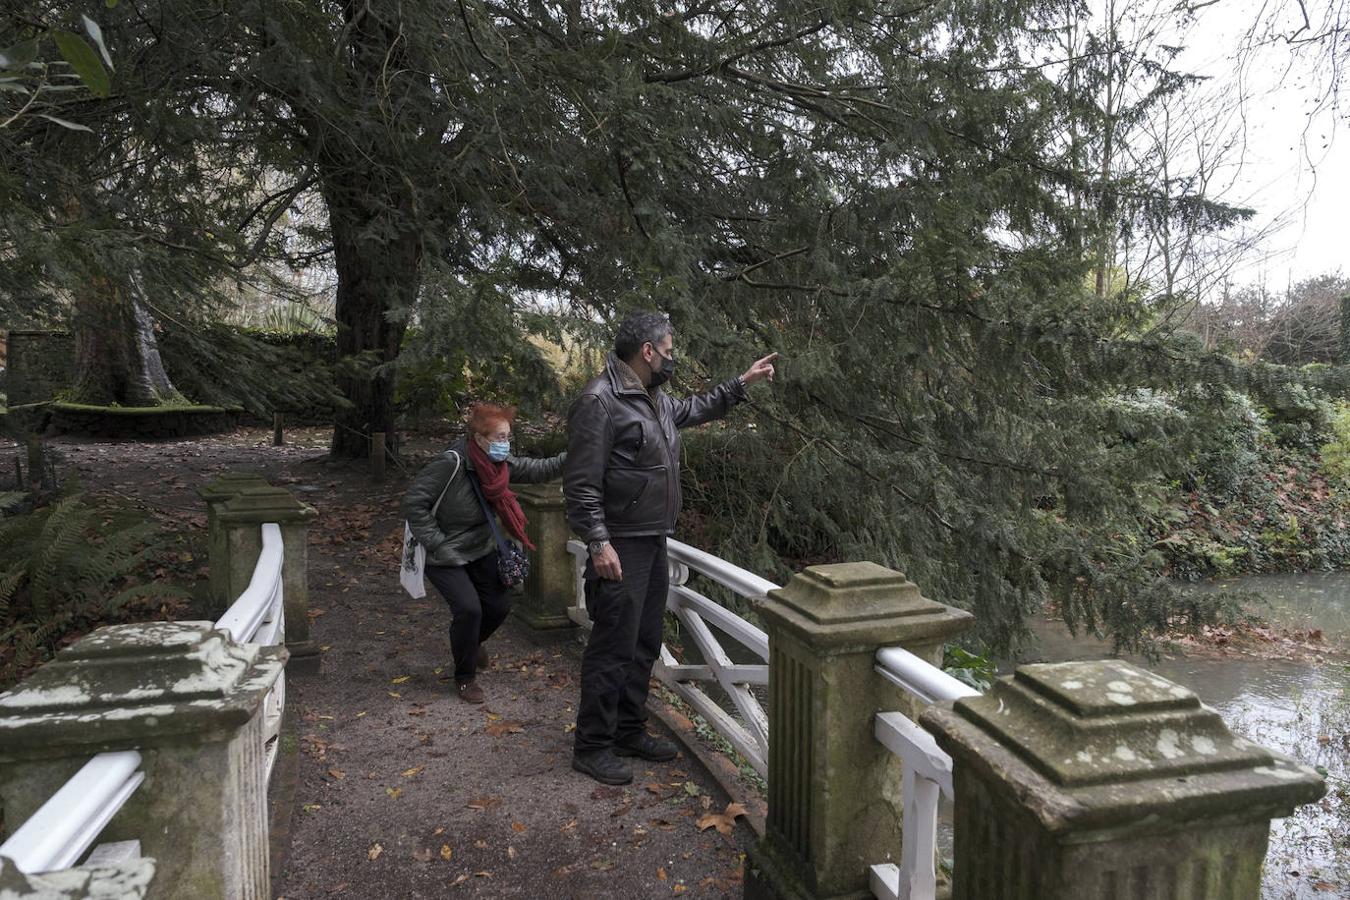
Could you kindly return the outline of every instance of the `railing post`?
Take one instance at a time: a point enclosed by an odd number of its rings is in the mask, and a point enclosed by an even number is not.
[[[1219,716],[1187,689],[1123,661],[1106,661],[1027,665],[997,682],[989,693],[925,711],[921,722],[953,759],[956,806],[953,900],[1076,900],[1086,897],[1255,899],[1261,895],[1261,872],[1271,820],[1324,795],[1325,782],[1314,770],[1230,733]]]
[[[209,622],[154,623],[104,626],[64,650],[13,690],[0,695],[0,803],[11,828],[23,822],[94,755],[102,751],[140,749],[147,778],[102,832],[102,841],[140,840],[143,855],[157,860],[149,897],[196,897],[265,898],[269,896],[266,786],[263,738],[263,700],[283,671],[285,648],[235,644]]]
[[[209,606],[206,613],[214,620],[226,611],[237,596],[237,592],[231,594],[229,572],[230,566],[226,532],[220,525],[218,520],[219,512],[226,502],[246,488],[267,487],[267,482],[260,474],[249,472],[231,472],[221,476],[198,489],[197,494],[207,503],[208,549],[208,588]]]
[[[293,673],[318,672],[320,661],[319,649],[310,636],[310,626],[307,579],[307,535],[309,524],[318,514],[314,508],[301,502],[283,488],[264,485],[243,488],[222,505],[217,515],[217,524],[224,534],[225,562],[225,580],[228,597],[235,598],[247,588],[261,550],[261,524],[276,523],[280,528],[284,545],[283,578],[286,646],[292,657],[287,669]]]
[[[744,893],[746,898],[792,898],[798,900],[866,895],[870,865],[893,859],[901,847],[902,777],[900,761],[874,738],[874,713],[911,707],[906,696],[874,672],[874,657],[879,648],[899,645],[936,665],[941,663],[942,643],[973,625],[972,615],[922,597],[919,588],[898,572],[867,562],[807,567],[782,589],[771,591],[760,610],[770,644],[769,709],[768,819],[765,837],[751,852]]]
[[[557,483],[523,485],[515,489],[523,510],[528,520],[527,533],[537,549],[530,554],[530,573],[525,583],[523,595],[515,600],[514,612],[534,630],[548,630],[574,627],[567,610],[575,601],[574,559],[566,548],[569,536],[561,484]]]

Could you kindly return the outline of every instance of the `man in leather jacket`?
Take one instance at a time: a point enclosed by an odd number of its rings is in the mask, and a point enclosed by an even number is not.
[[[606,784],[624,784],[632,780],[631,766],[621,756],[662,762],[676,757],[674,744],[646,733],[646,700],[652,667],[660,649],[668,582],[666,537],[673,534],[681,502],[678,429],[718,419],[747,397],[747,386],[774,375],[774,353],[755,362],[744,374],[690,398],[675,400],[661,389],[674,369],[673,329],[666,317],[649,311],[629,315],[620,326],[604,372],[589,384],[572,405],[568,418],[568,453],[563,475],[568,525],[588,546],[590,557],[585,574],[586,600],[593,627],[583,658],[572,767]]]

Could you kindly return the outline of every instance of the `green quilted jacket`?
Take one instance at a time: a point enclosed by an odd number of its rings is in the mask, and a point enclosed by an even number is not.
[[[426,565],[445,566],[464,565],[496,550],[494,537],[466,475],[474,469],[467,451],[466,438],[461,438],[417,474],[405,495],[402,510],[414,537],[427,551]],[[547,459],[508,457],[511,484],[547,482],[561,478],[566,453]],[[431,511],[444,488],[445,492],[434,517]]]

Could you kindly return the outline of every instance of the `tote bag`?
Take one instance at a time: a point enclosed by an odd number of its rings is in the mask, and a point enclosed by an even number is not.
[[[414,538],[409,523],[405,520],[401,567],[400,572],[400,583],[412,598],[419,599],[425,596],[424,572],[425,568],[426,549]],[[453,454],[455,459],[454,469],[432,508],[433,519],[446,492],[456,476],[460,466],[460,455],[454,451],[447,451],[447,455]]]

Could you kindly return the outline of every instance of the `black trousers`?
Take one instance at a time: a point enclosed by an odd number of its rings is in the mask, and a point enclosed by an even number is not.
[[[510,610],[510,599],[500,581],[497,571],[498,552],[494,551],[463,566],[427,566],[424,574],[446,601],[453,613],[449,632],[452,653],[455,664],[454,676],[457,682],[464,682],[475,678],[478,645],[487,640],[504,621]]]
[[[575,751],[582,752],[607,748],[643,732],[647,721],[646,704],[652,668],[662,644],[662,629],[669,579],[665,536],[615,538],[610,541],[620,560],[623,579],[617,582],[599,578],[589,561],[585,573],[586,606],[593,625],[581,664],[581,691],[574,742]]]

